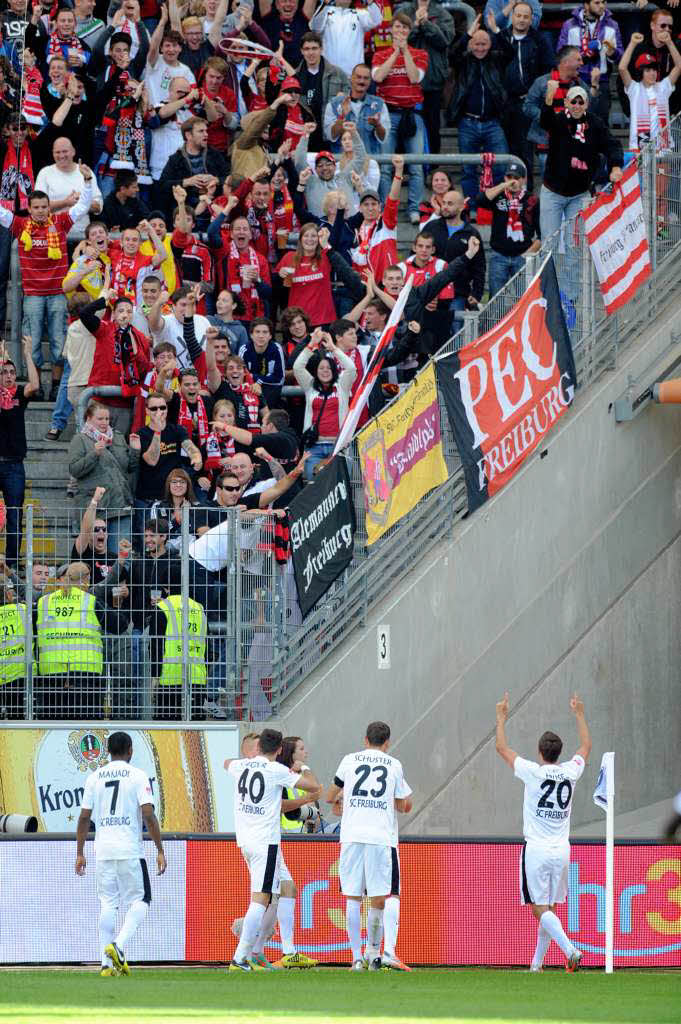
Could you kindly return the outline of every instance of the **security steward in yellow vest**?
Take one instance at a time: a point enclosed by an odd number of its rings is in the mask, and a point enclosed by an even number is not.
[[[47,719],[102,718],[104,689],[102,632],[105,627],[105,611],[88,589],[90,582],[90,570],[84,562],[73,562],[65,568],[58,589],[40,598],[37,604],[35,635],[38,667],[38,678],[35,688],[38,717]]]
[[[181,717],[183,680],[182,597],[178,594],[173,594],[160,600],[150,624],[152,673],[155,681],[154,700],[154,718],[159,719],[177,719]],[[188,643],[187,658],[188,676],[191,689],[191,718],[203,717],[202,710],[206,692],[206,657],[207,621],[205,611],[200,603],[188,598]]]
[[[16,595],[13,587],[8,581],[0,585],[0,662],[0,719],[25,720],[26,663],[27,621],[26,604],[16,602]]]

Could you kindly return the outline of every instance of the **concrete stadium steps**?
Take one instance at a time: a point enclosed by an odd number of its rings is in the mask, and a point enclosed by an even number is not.
[[[520,835],[522,790],[494,749],[495,702],[508,690],[512,700],[507,732],[509,745],[526,757],[535,758],[538,736],[549,727],[562,736],[567,757],[578,747],[569,698],[576,690],[584,699],[595,746],[582,783],[576,788],[572,817],[575,830],[595,822],[592,796],[603,751],[617,751],[617,812],[633,819],[678,788],[678,750],[681,743],[681,717],[678,713],[678,666],[681,660],[681,429],[678,408],[650,405],[628,424],[615,424],[612,403],[657,360],[667,365],[681,349],[672,332],[678,324],[678,300],[672,292],[640,338],[619,354],[616,368],[576,395],[574,405],[512,481],[480,510],[460,523],[415,562],[413,570],[368,614],[365,628],[355,630],[283,703],[277,727],[305,737],[319,777],[331,777],[342,755],[361,746],[367,722],[387,718],[393,733],[391,750],[403,763],[414,792],[414,811],[401,825],[402,832],[423,835]],[[378,658],[378,626],[391,629],[391,668],[387,671]]]

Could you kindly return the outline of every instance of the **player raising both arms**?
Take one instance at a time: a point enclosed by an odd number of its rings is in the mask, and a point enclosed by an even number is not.
[[[327,801],[333,805],[343,791],[343,810],[341,822],[341,851],[339,869],[341,888],[346,898],[346,925],[353,958],[351,970],[362,970],[366,966],[361,954],[360,902],[365,891],[370,900],[367,927],[368,942],[366,952],[369,970],[381,969],[380,947],[383,931],[384,904],[394,888],[395,872],[399,873],[399,862],[393,840],[396,834],[395,811],[408,813],[412,808],[411,789],[405,780],[401,763],[387,753],[390,737],[390,727],[382,722],[373,722],[367,727],[364,750],[347,755],[342,760],[327,793]]]
[[[525,841],[521,857],[521,899],[523,904],[529,904],[539,925],[537,943],[530,971],[541,972],[543,960],[552,939],[557,943],[567,958],[567,972],[578,970],[583,955],[568,938],[555,911],[555,905],[567,899],[570,853],[569,837],[570,818],[574,785],[580,778],[591,750],[591,739],[584,713],[584,704],[576,694],[570,699],[570,707],[575,715],[580,746],[570,761],[558,763],[563,744],[559,736],[549,731],[543,733],[538,743],[539,763],[526,760],[508,747],[505,735],[505,724],[509,711],[509,693],[496,705],[496,750],[514,771],[516,777],[524,781],[523,829]]]
[[[100,906],[99,930],[101,953],[101,975],[105,977],[131,973],[123,951],[146,917],[151,899],[151,892],[142,836],[142,818],[157,849],[157,874],[165,873],[166,865],[159,824],[154,812],[151,783],[144,772],[129,763],[133,753],[132,740],[126,732],[114,732],[108,738],[107,747],[111,760],[89,776],[85,784],[77,830],[77,852],[75,868],[77,874],[84,875],[86,868],[84,846],[92,815],[95,825],[96,882]],[[130,904],[121,928],[114,940],[116,917],[120,903]]]
[[[234,811],[236,840],[250,873],[251,901],[243,921],[239,943],[228,970],[253,971],[254,965],[250,962],[254,945],[261,931],[266,935],[269,929],[265,917],[266,911],[274,919],[276,904],[272,896],[278,896],[280,889],[281,855],[280,846],[280,818],[283,787],[296,787],[307,792],[317,792],[319,783],[309,769],[302,772],[294,771],[275,761],[282,747],[282,733],[272,729],[263,729],[258,740],[259,753],[252,757],[224,761],[226,770],[235,781]]]

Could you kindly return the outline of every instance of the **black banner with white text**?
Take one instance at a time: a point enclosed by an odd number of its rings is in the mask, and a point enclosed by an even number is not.
[[[351,487],[345,458],[337,455],[294,500],[290,508],[290,537],[294,572],[299,601],[303,616],[307,615],[319,599],[352,561],[354,546],[355,521]]]

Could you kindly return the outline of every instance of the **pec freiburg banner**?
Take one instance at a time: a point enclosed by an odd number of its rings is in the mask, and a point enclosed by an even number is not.
[[[444,399],[464,468],[470,510],[477,508],[507,483],[571,404],[576,386],[576,375],[570,340],[561,305],[553,259],[549,257],[521,299],[493,329],[460,350],[437,361],[436,371],[439,390]]]
[[[345,458],[337,455],[295,499],[290,506],[290,538],[295,579],[302,615],[306,616],[335,580],[351,562],[353,554],[355,522],[350,483]]]

